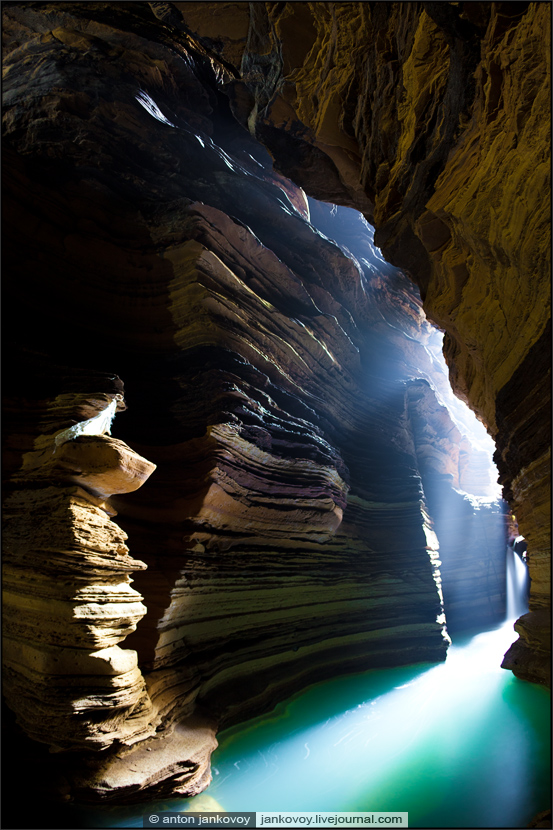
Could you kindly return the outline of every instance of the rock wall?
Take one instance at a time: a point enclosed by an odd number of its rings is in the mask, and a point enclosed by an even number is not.
[[[268,35],[266,6],[253,3],[251,28],[245,4],[233,6],[227,41],[197,40],[182,16],[201,4],[50,3],[39,7],[14,4],[4,9],[5,302],[22,313],[7,320],[11,362],[5,379],[9,602],[4,610],[11,639],[6,696],[27,734],[58,749],[65,795],[93,799],[136,799],[166,793],[194,794],[207,785],[215,729],[271,707],[276,701],[307,684],[340,672],[445,658],[440,577],[429,497],[425,498],[423,442],[409,403],[409,383],[430,375],[429,332],[416,292],[403,275],[377,259],[359,263],[308,221],[310,207],[303,191],[283,178],[238,121],[253,94],[234,68],[247,40],[252,55]],[[328,198],[372,210],[352,172],[344,186],[325,150],[299,139],[285,155]],[[75,433],[123,392],[129,408],[115,419],[113,439]],[[462,474],[467,459],[450,436],[451,423],[435,423],[429,446]],[[55,670],[67,649],[82,650],[84,685]],[[29,696],[53,707],[48,718],[38,718]],[[310,32],[311,5],[301,4],[303,34]],[[21,589],[26,568],[37,587],[29,597]],[[50,453],[56,434],[70,429],[73,437]],[[225,22],[225,3],[203,20]],[[115,653],[113,661],[89,657],[94,648]],[[74,727],[55,726],[72,710]],[[257,63],[246,58],[248,77],[256,78]],[[263,71],[270,77],[279,64],[268,58]],[[69,568],[67,579],[52,579],[56,568]],[[39,630],[36,617],[44,612],[49,623]]]
[[[453,634],[463,629],[489,626],[505,619],[506,550],[507,540],[507,504],[500,500],[491,500],[475,493],[481,480],[480,466],[467,464],[464,448],[466,440],[452,420],[447,408],[439,402],[428,381],[422,379],[409,382],[406,391],[406,408],[410,422],[427,508],[433,519],[433,527],[439,542],[440,571],[448,631]],[[477,486],[471,488],[466,479]]]
[[[536,634],[550,610],[550,347],[550,57],[551,7],[542,3],[333,3],[226,4],[174,3],[171,25],[194,33],[227,69],[226,87],[235,116],[271,150],[277,168],[318,198],[359,208],[376,227],[375,239],[388,260],[408,272],[420,288],[427,317],[446,332],[444,349],[453,388],[481,417],[497,444],[497,460],[505,495],[530,546],[531,615],[518,625],[517,661],[508,664],[519,676],[548,678],[549,657],[543,652],[544,632],[538,636],[542,672],[524,668],[525,659],[535,664]]]

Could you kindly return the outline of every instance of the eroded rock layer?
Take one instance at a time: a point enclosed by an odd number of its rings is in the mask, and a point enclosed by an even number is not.
[[[47,3],[35,6],[13,4],[4,10],[6,302],[26,313],[8,321],[12,358],[6,383],[9,552],[7,560],[7,698],[29,736],[59,749],[69,797],[133,800],[171,792],[192,795],[207,785],[216,726],[244,719],[309,683],[341,672],[445,658],[436,522],[424,482],[427,472],[454,473],[447,493],[462,487],[466,469],[479,463],[439,410],[438,383],[415,419],[409,384],[431,377],[430,329],[413,286],[367,245],[364,223],[340,246],[314,228],[304,192],[273,170],[266,154],[237,121],[252,94],[231,65],[244,50],[264,47],[266,6],[252,3],[256,37],[241,3],[227,43],[197,41],[182,16],[198,4]],[[370,208],[362,186],[350,173],[344,186],[325,151],[299,139],[288,155],[326,198],[337,181],[332,200]],[[116,416],[112,438],[81,430],[123,392],[129,409]],[[80,655],[85,685],[62,661]],[[472,608],[456,609],[466,620],[484,601],[477,593]],[[34,586],[30,597],[22,589],[27,568]],[[500,580],[492,588],[494,602],[502,603]],[[308,32],[312,4],[301,4]],[[255,78],[255,60],[244,68]],[[279,65],[265,62],[267,76]]]
[[[427,316],[446,332],[444,351],[455,391],[479,414],[497,443],[497,459],[505,494],[530,545],[531,614],[550,607],[550,351],[550,58],[551,6],[545,3],[303,3],[229,4],[173,3],[172,26],[193,32],[228,70],[226,88],[235,116],[271,150],[277,168],[318,198],[358,208],[376,225],[376,240],[389,260],[404,269],[419,284]],[[519,642],[518,674],[524,677],[523,650],[534,664],[528,641]],[[535,665],[527,676],[536,679]],[[540,650],[545,675],[549,672]]]
[[[128,555],[125,533],[110,519],[117,513],[105,500],[114,492],[127,492],[140,486],[156,467],[122,443],[105,434],[122,399],[120,394],[79,395],[65,392],[42,411],[42,425],[48,424],[50,432],[34,439],[34,449],[24,454],[22,468],[11,480],[11,492],[4,503],[3,591],[4,619],[4,694],[28,735],[59,749],[106,749],[115,741],[128,745],[154,734],[156,725],[143,677],[137,665],[137,653],[118,646],[135,627],[146,612],[141,595],[130,586],[130,573],[146,566]],[[70,416],[87,411],[93,417],[75,423]]]

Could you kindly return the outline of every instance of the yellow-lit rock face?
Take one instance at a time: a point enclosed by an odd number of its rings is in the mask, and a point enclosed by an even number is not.
[[[255,33],[242,53],[234,66],[244,80],[239,94],[235,80],[227,87],[236,115],[269,147],[277,166],[314,196],[358,208],[376,225],[375,239],[391,262],[405,269],[420,286],[427,317],[446,332],[444,349],[454,390],[476,411],[496,441],[501,483],[530,547],[531,609],[549,603],[550,519],[550,478],[548,470],[550,327],[550,4],[533,2],[523,9],[495,3],[441,3],[428,8],[409,3],[368,4],[364,3],[269,3],[256,6]],[[259,71],[270,54],[274,72]],[[201,39],[202,22],[194,19],[194,30]],[[226,10],[220,10],[221,30],[226,28]]]
[[[155,469],[155,465],[140,456],[123,442],[106,435],[81,435],[70,441],[66,441],[59,446],[52,443],[45,449],[28,453],[24,457],[23,468],[17,480],[48,479],[59,477],[66,481],[71,481],[83,488],[89,493],[102,499],[106,499],[115,494],[132,492],[142,486]]]
[[[103,414],[124,408],[120,395],[68,395],[50,402],[43,421],[59,427],[67,416],[86,413],[90,418],[65,429],[35,438],[35,449],[24,455],[22,467],[13,480],[15,488],[5,502],[4,567],[3,575],[5,695],[28,734],[59,749],[106,749],[116,740],[128,745],[155,733],[156,717],[138,664],[136,652],[118,647],[146,612],[141,595],[130,586],[130,573],[146,565],[129,557],[125,533],[109,518],[117,513],[104,501],[113,493],[138,489],[156,467],[124,444],[102,433],[110,427]],[[71,436],[87,429],[92,433],[96,427],[100,434]]]
[[[549,147],[549,42],[550,8],[542,4],[531,4],[530,10],[516,24],[508,18],[509,8],[499,11],[492,5],[490,20],[481,45],[482,58],[474,72],[475,100],[431,195],[415,225],[416,232],[431,255],[432,277],[425,296],[427,314],[449,333],[453,382],[459,391],[481,415],[495,437],[497,431],[495,408],[496,395],[510,380],[550,320],[550,287],[544,275],[549,271],[549,217],[548,202],[550,168]],[[441,223],[437,239],[427,229]]]
[[[209,757],[215,746],[215,724],[207,718],[186,719],[197,692],[197,681],[167,707],[163,677],[148,687],[138,663],[138,653],[122,644],[147,612],[142,595],[131,586],[131,573],[146,569],[146,564],[129,556],[126,533],[111,519],[118,513],[109,502],[110,495],[136,491],[157,467],[123,442],[105,434],[93,434],[110,399],[124,410],[122,395],[66,395],[50,401],[43,411],[43,421],[54,432],[34,438],[34,449],[24,454],[22,467],[13,478],[14,489],[4,503],[3,648],[4,693],[26,734],[56,751],[95,751],[86,773],[76,767],[66,773],[74,793],[84,790],[99,800],[145,789],[154,794],[169,776],[173,792],[189,795],[201,791],[210,780]],[[167,709],[182,722],[174,731]],[[74,425],[59,430],[70,418]]]
[[[136,652],[123,650],[115,644],[125,639],[145,613],[141,595],[130,587],[129,573],[145,565],[130,558],[124,540],[126,536],[109,518],[102,509],[89,502],[84,491],[47,487],[40,490],[21,490],[11,495],[6,504],[4,599],[5,650],[4,655],[6,697],[28,733],[38,740],[67,749],[85,748],[104,749],[117,739],[132,742],[153,733],[154,727],[148,723],[153,711],[136,661]],[[98,714],[103,710],[107,712],[108,729]],[[133,720],[132,713],[142,709],[142,718]],[[110,711],[115,705],[119,714],[114,720]],[[30,512],[34,517],[30,525],[24,521]]]

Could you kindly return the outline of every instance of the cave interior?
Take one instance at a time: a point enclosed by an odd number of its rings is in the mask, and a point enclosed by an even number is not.
[[[329,3],[3,2],[3,148],[4,422],[3,667],[6,745],[13,748],[10,788],[31,772],[46,799],[113,804],[199,794],[209,785],[217,731],[235,726],[320,681],[362,671],[444,661],[451,638],[502,623],[507,612],[505,549],[516,542],[529,571],[529,598],[502,666],[524,682],[550,684],[550,3]]]

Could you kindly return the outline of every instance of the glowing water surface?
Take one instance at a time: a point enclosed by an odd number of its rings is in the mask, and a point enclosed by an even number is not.
[[[446,663],[435,666],[423,665],[371,671],[318,684],[280,706],[274,712],[219,734],[220,746],[213,756],[213,781],[206,793],[189,800],[167,800],[141,808],[104,812],[104,826],[140,827],[146,810],[223,810],[408,811],[410,827],[523,827],[550,803],[550,699],[547,689],[517,680],[511,673],[500,668],[501,657],[515,637],[512,620],[499,628],[459,639],[450,647]]]

